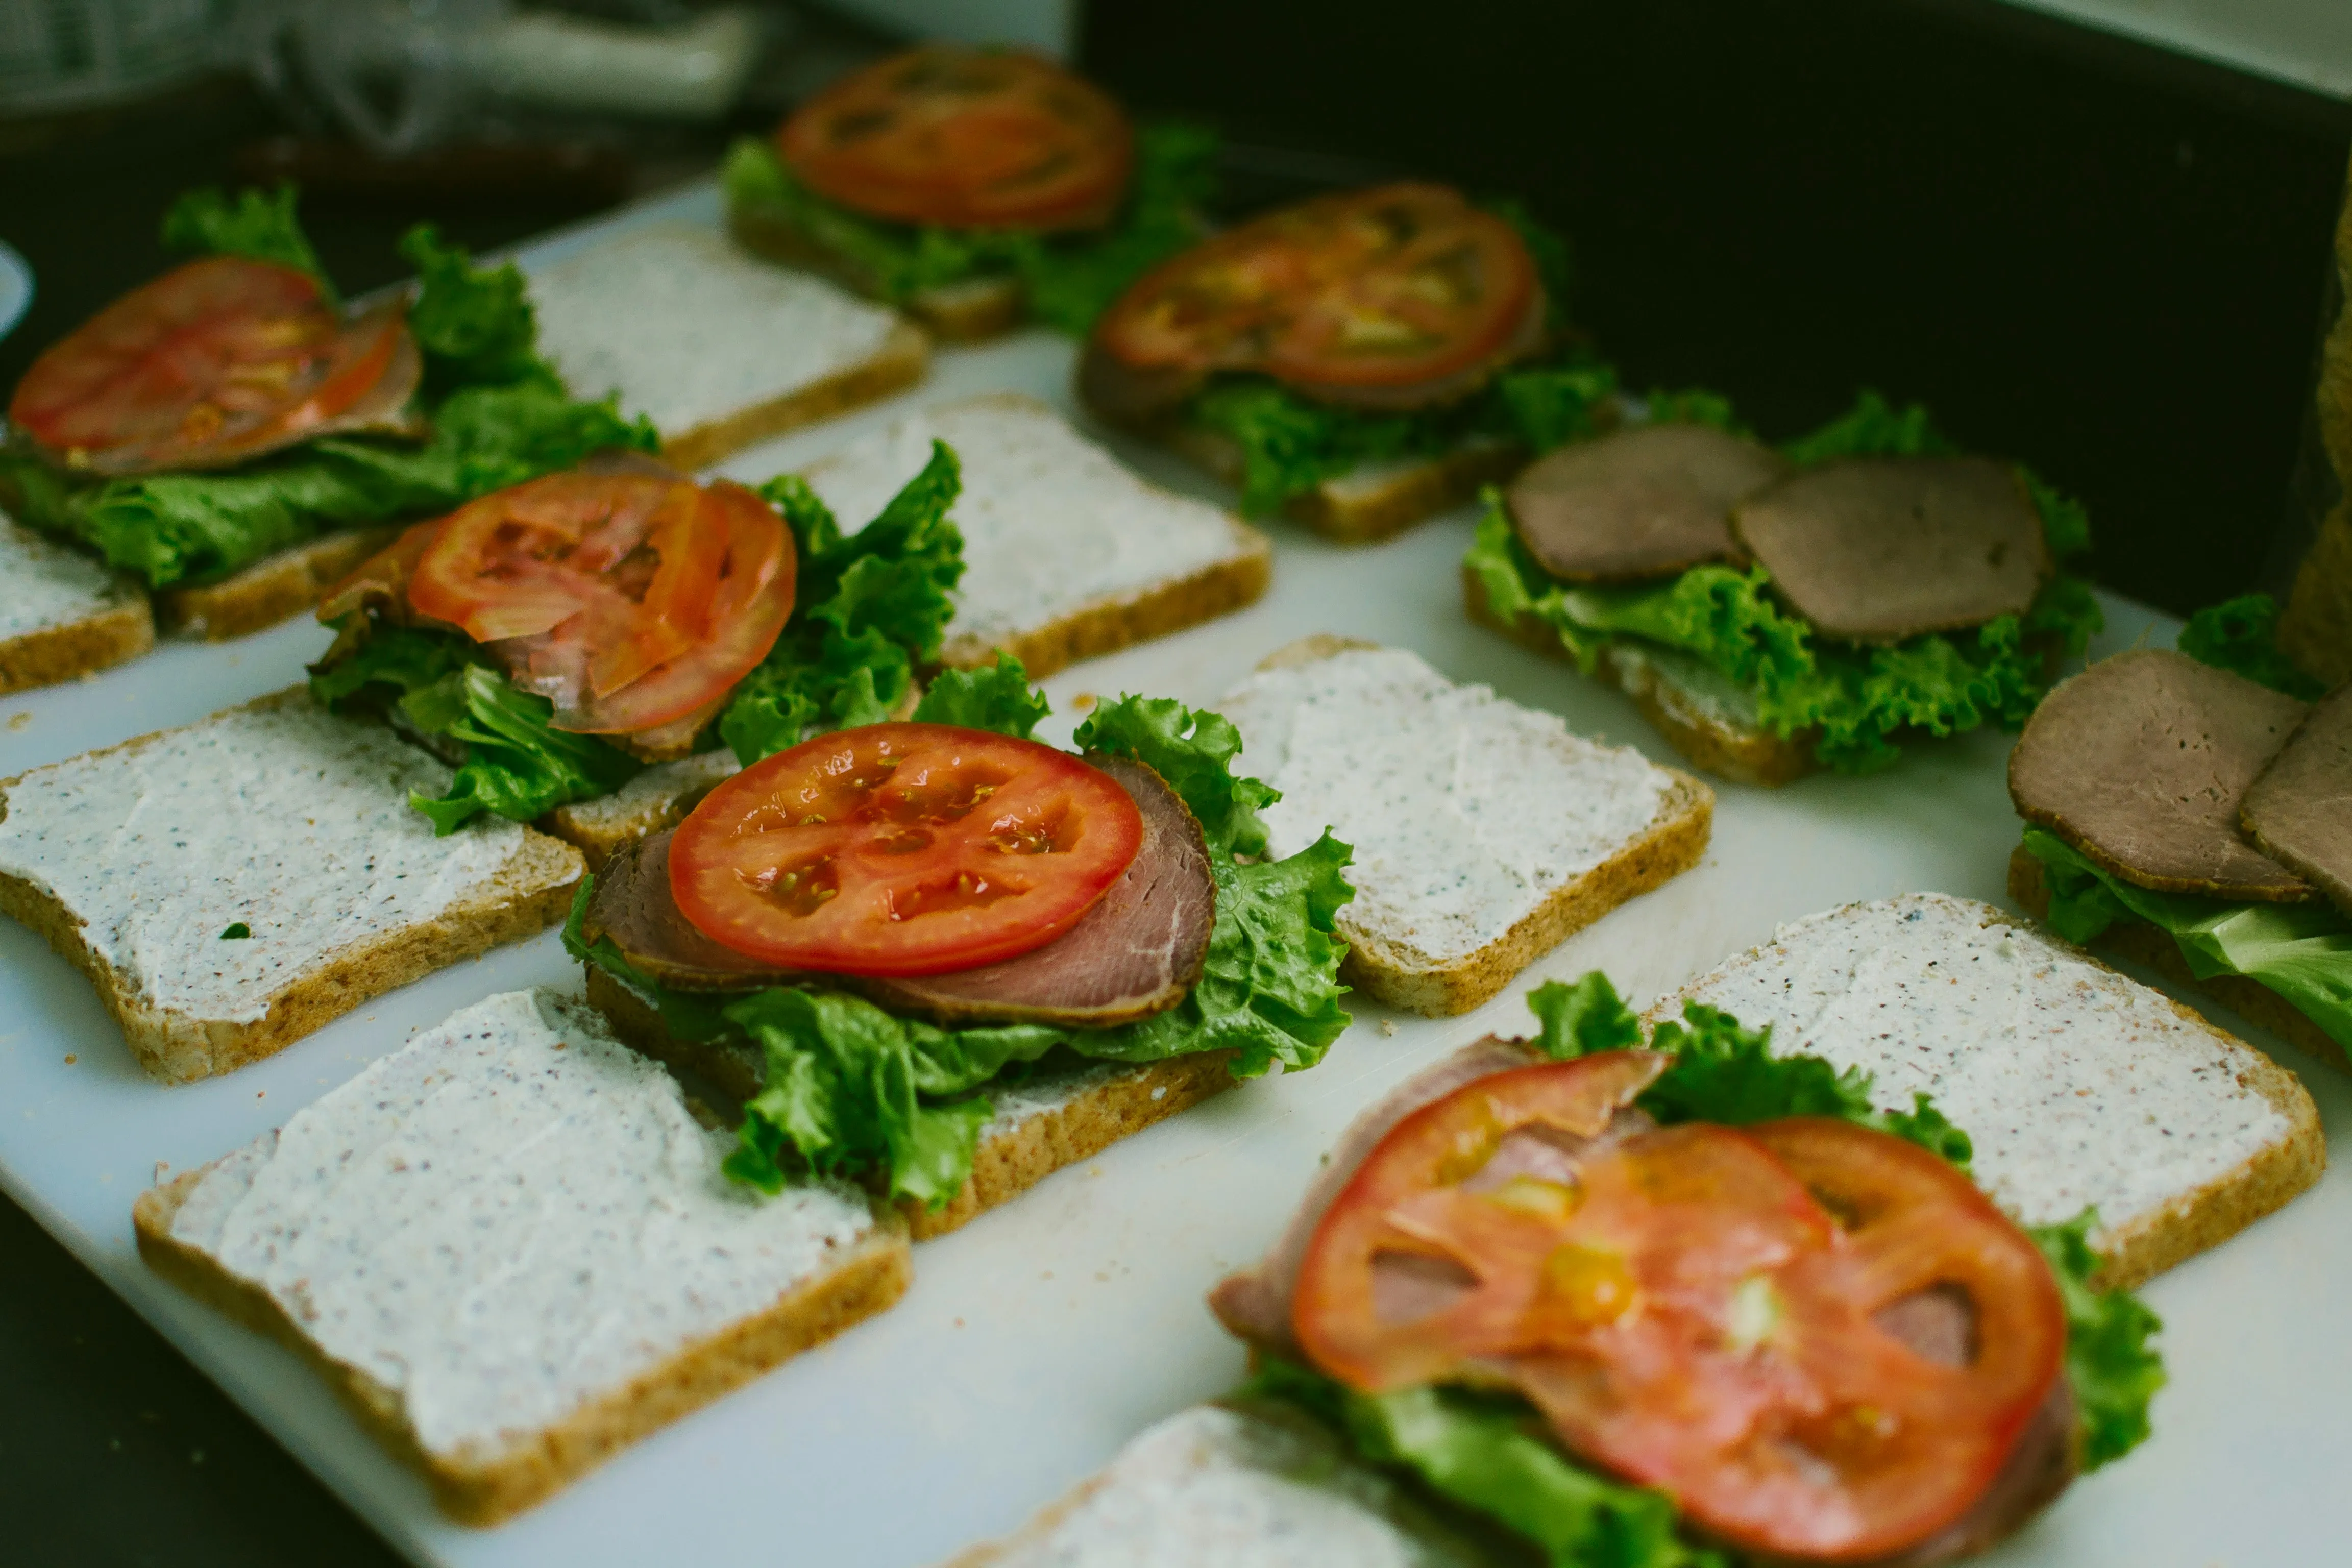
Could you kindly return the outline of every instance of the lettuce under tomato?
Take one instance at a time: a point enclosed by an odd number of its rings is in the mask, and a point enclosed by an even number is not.
[[[1030,682],[1024,663],[1011,654],[1000,652],[993,664],[975,669],[943,669],[929,682],[910,718],[916,721],[987,731],[1024,740],[1031,738],[1037,724],[1050,713],[1050,703]]]
[[[722,169],[722,181],[731,210],[741,223],[778,225],[796,231],[830,258],[859,288],[899,305],[921,292],[986,277],[1013,275],[1022,281],[1028,312],[1036,320],[1072,335],[1084,335],[1097,316],[1144,270],[1201,237],[1200,207],[1215,194],[1216,135],[1198,126],[1162,122],[1138,128],[1133,186],[1118,217],[1100,230],[1047,236],[1018,229],[978,230],[901,224],[859,215],[810,190],[785,167],[767,142],[746,138],[734,144]]]
[[[22,443],[0,449],[0,495],[27,524],[76,539],[153,587],[217,580],[327,531],[444,512],[487,492],[572,465],[593,451],[614,447],[656,450],[658,440],[648,422],[622,418],[612,403],[572,400],[535,351],[536,329],[520,274],[510,266],[480,269],[422,225],[403,239],[401,251],[421,268],[410,321],[426,363],[422,402],[433,426],[425,442],[364,434],[326,437],[231,468],[104,480],[63,473]],[[283,186],[274,198],[248,190],[233,205],[215,193],[198,192],[175,205],[165,232],[173,246],[249,255],[316,269],[316,260],[293,217],[291,189]]]
[[[1177,1007],[1133,1024],[1101,1030],[1037,1026],[948,1029],[897,1016],[871,1003],[817,986],[779,987],[732,999],[674,994],[635,971],[608,938],[586,943],[580,922],[588,894],[584,884],[564,938],[574,957],[604,969],[650,999],[673,1032],[698,1040],[737,1032],[759,1045],[766,1060],[762,1090],[751,1101],[727,1170],[736,1178],[774,1192],[801,1171],[879,1173],[892,1196],[939,1207],[968,1180],[977,1142],[992,1113],[989,1082],[1044,1060],[1145,1063],[1208,1051],[1232,1050],[1235,1078],[1312,1068],[1349,1025],[1337,973],[1347,948],[1335,933],[1336,911],[1354,895],[1344,876],[1350,851],[1329,836],[1286,860],[1234,864],[1230,843],[1265,841],[1254,812],[1276,795],[1258,782],[1232,775],[1233,730],[1220,716],[1130,697],[1100,707],[1079,731],[1079,745],[1138,758],[1160,772],[1205,825],[1218,822],[1226,846],[1211,859],[1218,902],[1201,981]],[[1013,703],[1001,684],[1019,675],[1018,662],[1002,659],[993,672],[950,682],[936,718],[1024,735],[1043,715],[1044,699]]]
[[[2269,989],[2311,1019],[2330,1038],[2352,1051],[2352,920],[2325,901],[2289,904],[2232,901],[2198,894],[2161,892],[2137,887],[2099,867],[2053,834],[2031,826],[2023,833],[2023,847],[2042,863],[2050,897],[2047,921],[2061,936],[2084,946],[2118,922],[2145,921],[2169,934],[2197,979],[2240,975]]]
[[[197,256],[224,255],[278,264],[307,274],[315,279],[330,302],[339,301],[339,294],[296,217],[297,188],[288,182],[270,193],[248,187],[231,198],[215,186],[184,192],[168,210],[161,226],[161,243],[167,252]]]

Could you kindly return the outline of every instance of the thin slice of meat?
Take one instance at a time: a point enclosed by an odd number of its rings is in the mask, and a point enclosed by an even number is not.
[[[594,878],[582,934],[590,944],[609,937],[635,970],[661,984],[682,991],[748,991],[806,981],[810,975],[767,966],[711,939],[688,921],[672,897],[668,864],[673,827],[619,847]]]
[[[1966,629],[2027,610],[2054,569],[2040,516],[2018,469],[1981,458],[1867,458],[1833,460],[1799,472],[1733,508],[1732,532],[1765,569],[1788,604],[1825,635],[1854,641],[1888,644],[1926,633]]]
[[[1160,1013],[1181,1002],[1201,977],[1215,915],[1215,887],[1202,830],[1181,797],[1148,764],[1095,753],[1087,761],[1118,783],[1138,803],[1145,826],[1142,844],[1126,871],[1067,933],[1043,947],[999,963],[940,975],[847,982],[871,999],[897,1012],[914,1014],[941,1024],[1038,1023],[1074,1027],[1111,1027]]]
[[[2248,791],[2305,717],[2305,703],[2172,650],[2143,650],[2101,661],[2054,689],[2031,718],[2009,762],[2009,791],[2021,818],[2048,829],[2113,875],[2149,889],[2257,901],[2300,901],[2313,896],[2308,883],[2240,838],[2238,816]]]
[[[2322,890],[2339,910],[2352,915],[2352,684],[2316,702],[2286,743],[2246,792],[2241,813],[2242,826],[2264,853]]]
[[[1759,442],[1704,425],[1671,423],[1641,426],[1562,447],[1532,465],[1507,489],[1507,510],[1519,540],[1539,564],[1556,578],[1573,583],[1632,582],[1674,574],[1705,563],[1734,559],[1742,553],[1728,522],[1733,504],[1786,476],[1790,464]]]

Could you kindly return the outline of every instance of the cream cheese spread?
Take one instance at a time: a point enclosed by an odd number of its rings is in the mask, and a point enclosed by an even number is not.
[[[466,897],[479,895],[525,845],[520,826],[486,816],[445,838],[408,804],[411,790],[445,794],[451,769],[379,726],[334,717],[301,698],[229,710],[192,726],[28,772],[0,795],[0,870],[48,890],[82,925],[81,937],[147,1005],[202,1020],[251,1023],[267,1016],[273,995],[345,948],[433,920]]]
[[[860,365],[878,353],[898,322],[893,312],[854,297],[827,281],[752,258],[716,229],[675,222],[632,230],[531,274],[529,289],[540,328],[540,346],[575,395],[596,398],[617,391],[624,413],[648,416],[665,439],[814,384]]]
[[[1149,590],[1251,552],[1255,543],[1218,507],[1149,484],[1037,400],[1016,395],[992,395],[924,410],[810,466],[803,476],[847,528],[862,527],[928,462],[934,438],[950,444],[961,463],[962,488],[950,514],[963,536],[966,568],[948,635],[991,641],[1041,627],[1089,605]]]
[[[1502,936],[1550,896],[1622,851],[1651,826],[1674,777],[1630,749],[1604,746],[1570,734],[1561,719],[1504,700],[1486,686],[1455,686],[1408,650],[1359,648],[1255,673],[1218,706],[1244,737],[1244,769],[1281,790],[1284,799],[1263,813],[1276,857],[1307,847],[1326,827],[1355,848],[1349,877],[1358,897],[1340,912],[1343,928],[1368,932],[1443,963],[1468,954]]]
[[[1220,1406],[1202,1405],[1169,1417],[1131,1441],[1065,1511],[987,1558],[994,1568],[1466,1568],[1487,1560],[1430,1526],[1406,1521],[1396,1485],[1345,1453],[1332,1437],[1307,1423],[1281,1422]]]
[[[423,1448],[451,1457],[520,1442],[812,1280],[874,1228],[866,1201],[844,1184],[802,1184],[771,1199],[725,1179],[719,1166],[733,1139],[697,1124],[677,1083],[656,1064],[617,1043],[596,1011],[546,989],[499,994],[449,1017],[206,1173],[173,1219],[173,1236],[270,1297],[328,1357],[359,1370],[399,1396]]]
[[[124,593],[107,568],[95,560],[46,538],[0,514],[0,640],[7,640],[85,620],[113,607]]]
[[[2181,1016],[2159,993],[2084,958],[1990,906],[1931,892],[1847,906],[1781,927],[1773,944],[1736,959],[1685,988],[1684,995],[1727,1010],[1749,1027],[1771,1024],[1776,1053],[1807,1052],[1874,1075],[1873,1099],[1881,1108],[1907,1110],[1921,1091],[1973,1140],[1973,1175],[2006,1213],[2029,1226],[2063,1221],[2095,1205],[2105,1233],[2118,1229],[2209,1184],[2291,1131],[2286,1118],[2237,1079],[2257,1059],[2252,1051]]]

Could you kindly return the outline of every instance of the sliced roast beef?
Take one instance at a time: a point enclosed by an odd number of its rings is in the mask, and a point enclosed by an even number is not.
[[[2240,837],[2238,816],[2249,788],[2302,721],[2306,705],[2257,683],[2170,650],[2143,650],[2104,660],[2055,688],[2031,718],[2009,763],[2010,792],[2021,817],[2052,831],[2104,868],[2137,887],[2248,900],[2293,901],[2310,897],[2309,885]]]
[[[2322,890],[2342,911],[2352,915],[2352,686],[2346,686],[2315,704],[2300,726],[2246,793],[2241,814],[2242,826],[2267,855]]]
[[[1145,834],[1136,857],[1118,881],[1066,935],[1031,952],[982,968],[930,976],[848,982],[878,1004],[944,1024],[1040,1023],[1076,1027],[1109,1027],[1162,1012],[1181,1002],[1201,977],[1214,919],[1215,888],[1202,830],[1179,795],[1150,766],[1129,759],[1097,755],[1088,760],[1128,791],[1141,811]]]
[[[2054,568],[2040,516],[2020,473],[2011,466],[1981,458],[1864,458],[1833,460],[1802,470],[1741,502],[1732,511],[1733,534],[1766,570],[1789,605],[1829,637],[1890,644],[1919,634],[1977,627],[2001,616],[2025,613]]]
[[[1790,465],[1759,442],[1701,424],[1669,423],[1632,428],[1560,448],[1529,467],[1508,489],[1506,507],[1520,542],[1546,571],[1565,582],[1584,583],[1628,582],[1676,573],[1702,563],[1732,559],[1741,552],[1728,523],[1733,504],[1784,477]]]
[[[1088,760],[1128,791],[1141,811],[1145,833],[1136,856],[1121,877],[1067,933],[1013,960],[952,973],[915,978],[821,976],[773,969],[717,942],[686,920],[670,893],[667,831],[617,851],[596,879],[583,925],[588,942],[609,936],[631,964],[650,978],[680,990],[742,991],[816,980],[851,989],[898,1013],[953,1026],[1034,1023],[1068,1027],[1106,1027],[1151,1016],[1178,1005],[1200,979],[1214,920],[1215,887],[1202,831],[1180,797],[1145,763],[1098,755]]]

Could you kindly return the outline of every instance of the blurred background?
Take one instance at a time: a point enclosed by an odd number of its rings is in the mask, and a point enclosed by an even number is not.
[[[915,35],[1019,44],[1074,61],[1144,113],[1195,118],[1224,133],[1224,217],[1322,188],[1411,173],[1519,198],[1575,242],[1578,315],[1631,386],[1707,384],[1731,395],[1768,437],[1787,437],[1847,405],[1857,384],[1926,402],[1965,444],[2021,458],[2089,503],[2106,585],[2180,614],[2252,586],[2281,589],[2327,498],[2308,416],[2318,329],[2335,312],[2329,250],[2352,150],[2352,0],[0,0],[0,385],[12,386],[38,349],[165,264],[156,228],[170,199],[191,184],[298,182],[308,231],[347,292],[396,279],[395,237],[420,218],[488,250],[707,175],[733,137],[765,134],[815,86]],[[9,1203],[0,1198],[0,1563],[364,1564],[394,1559],[336,1502]]]

